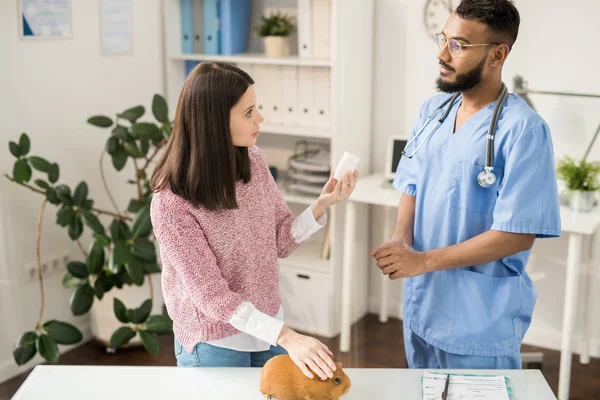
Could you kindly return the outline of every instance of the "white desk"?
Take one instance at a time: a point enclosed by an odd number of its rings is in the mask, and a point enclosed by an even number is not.
[[[562,332],[561,357],[559,380],[559,399],[564,400],[568,398],[571,370],[571,359],[572,351],[571,346],[572,334],[577,305],[577,297],[582,256],[583,240],[585,236],[592,237],[600,226],[600,210],[587,213],[580,213],[574,212],[567,207],[560,207],[562,233],[569,233],[569,240],[566,271],[564,311]],[[355,203],[362,203],[381,206],[396,209],[401,195],[392,187],[383,187],[384,178],[382,174],[375,174],[359,179],[346,207],[346,221],[344,243],[342,304],[340,350],[348,353],[350,345],[350,337],[352,301],[351,289],[352,285],[352,277],[354,265],[351,252],[357,227]],[[580,361],[585,364],[589,362],[589,352],[591,331],[590,316],[590,292],[588,287],[586,304],[583,305],[585,326],[583,330],[583,337]],[[380,310],[380,321],[387,322],[387,300],[389,279],[382,274],[382,284]],[[390,238],[395,227],[395,218],[390,215],[384,222],[384,228],[385,237]]]
[[[103,399],[120,400],[143,399],[147,400],[184,399],[198,399],[213,400],[233,399],[264,400],[259,390],[261,368],[193,368],[159,367],[103,366],[36,366],[12,400],[58,400]],[[361,400],[368,399],[387,400],[408,399],[412,400],[421,398],[421,380],[422,370],[394,369],[349,369],[344,370],[352,381],[351,389],[341,400]],[[476,373],[489,373],[508,377],[518,400],[557,400],[539,370],[496,370],[494,371],[469,371]]]

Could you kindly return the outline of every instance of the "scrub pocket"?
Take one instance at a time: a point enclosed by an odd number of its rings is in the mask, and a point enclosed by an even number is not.
[[[469,340],[479,344],[491,343],[511,339],[516,337],[514,321],[519,315],[523,307],[522,276],[496,277],[464,269],[457,269],[456,312],[452,330],[453,337],[460,340]]]
[[[503,175],[502,169],[495,167],[493,172],[496,174],[496,181],[490,188],[484,188],[479,185],[477,179],[480,172],[484,170],[484,166],[466,161],[459,161],[458,165],[455,166],[454,177],[451,199],[451,207],[475,213],[486,214],[492,214],[496,203],[498,187]]]

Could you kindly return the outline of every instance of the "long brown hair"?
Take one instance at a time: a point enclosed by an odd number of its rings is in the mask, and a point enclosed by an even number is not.
[[[246,183],[250,181],[251,175],[248,148],[233,146],[230,130],[230,110],[254,82],[250,76],[239,68],[225,64],[204,62],[195,67],[186,80],[180,94],[172,133],[154,170],[149,184],[154,193],[169,185],[173,192],[194,204],[213,210],[237,208],[235,185],[239,179]]]

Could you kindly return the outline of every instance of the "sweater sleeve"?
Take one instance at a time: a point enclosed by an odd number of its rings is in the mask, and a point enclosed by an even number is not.
[[[215,257],[197,220],[182,207],[169,207],[161,201],[152,208],[152,221],[155,236],[160,245],[161,257],[165,258],[178,276],[196,308],[203,314],[215,320],[228,323],[238,306],[243,302],[240,295],[230,290],[228,283],[222,276]],[[163,291],[167,297],[175,288],[165,287]]]
[[[295,217],[291,211],[270,172],[268,167],[268,163],[264,154],[257,146],[253,146],[252,151],[255,156],[255,160],[259,163],[259,170],[267,187],[265,192],[274,200],[274,209],[276,220],[276,232],[277,254],[277,258],[284,258],[290,255],[300,246],[301,242],[296,241],[292,233],[292,224],[294,223]]]

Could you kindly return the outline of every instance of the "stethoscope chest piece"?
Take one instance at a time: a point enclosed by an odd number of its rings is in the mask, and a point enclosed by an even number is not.
[[[479,173],[477,180],[479,185],[484,188],[490,188],[496,181],[496,177],[494,173],[492,171],[488,170],[484,170]]]

